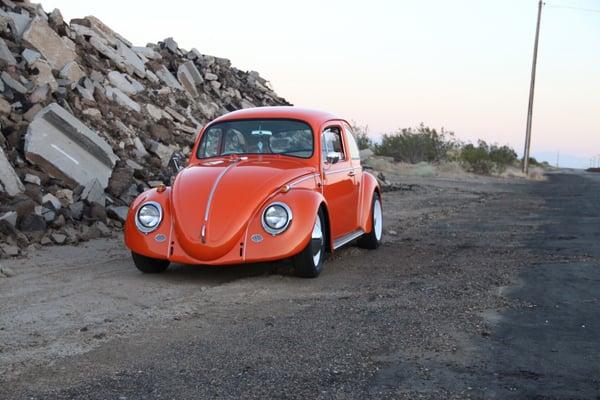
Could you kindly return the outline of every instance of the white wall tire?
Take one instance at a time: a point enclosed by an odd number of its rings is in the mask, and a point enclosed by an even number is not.
[[[325,220],[323,216],[323,212],[319,210],[314,223],[310,241],[304,249],[298,255],[294,256],[292,260],[296,275],[301,277],[312,278],[316,277],[321,273],[326,253],[326,246],[327,234]]]
[[[371,225],[372,227],[370,232],[366,233],[359,239],[358,243],[359,247],[370,249],[375,249],[380,246],[383,234],[383,216],[381,199],[378,193],[374,191],[373,196],[371,210]]]

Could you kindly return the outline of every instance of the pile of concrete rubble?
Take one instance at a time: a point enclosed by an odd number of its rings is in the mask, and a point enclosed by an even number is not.
[[[65,23],[59,9],[47,14],[40,5],[26,1],[0,0],[0,257],[19,255],[24,249],[37,244],[65,244],[107,235],[122,227],[129,203],[141,192],[162,183],[169,183],[179,164],[184,163],[199,129],[212,118],[233,110],[257,106],[287,105],[256,72],[244,72],[232,67],[229,60],[181,49],[172,38],[139,48],[92,16]]]

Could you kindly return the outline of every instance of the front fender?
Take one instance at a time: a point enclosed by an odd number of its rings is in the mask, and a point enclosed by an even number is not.
[[[170,199],[171,188],[169,186],[164,192],[158,192],[155,188],[142,193],[133,201],[130,207],[124,228],[124,238],[126,246],[134,252],[145,256],[160,259],[168,259],[169,255],[169,240],[171,232],[172,222]],[[163,214],[163,218],[156,230],[147,234],[140,232],[137,228],[135,222],[135,216],[140,206],[149,201],[154,201],[161,205]]]
[[[248,225],[245,236],[243,253],[245,262],[256,262],[278,260],[291,257],[299,253],[308,245],[314,224],[315,218],[321,205],[326,203],[322,194],[315,190],[301,188],[291,190],[286,193],[278,193],[267,200],[258,209]],[[288,205],[292,211],[292,220],[287,230],[281,234],[274,236],[266,232],[262,226],[261,218],[266,207],[273,202],[282,202]]]
[[[373,199],[373,192],[381,193],[379,184],[376,178],[371,174],[367,172],[363,172],[362,184],[361,201],[359,224],[360,228],[366,233],[370,233],[372,229],[372,221],[371,214]]]

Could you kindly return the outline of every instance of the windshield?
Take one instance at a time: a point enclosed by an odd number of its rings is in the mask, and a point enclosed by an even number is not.
[[[307,123],[295,120],[275,119],[265,119],[263,120],[245,120],[231,121],[214,124],[205,131],[201,140],[197,153],[197,158],[206,158],[236,154],[277,154],[305,158],[312,157],[314,147],[312,130]]]

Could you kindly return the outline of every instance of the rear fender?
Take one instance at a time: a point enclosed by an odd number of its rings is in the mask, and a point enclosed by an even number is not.
[[[372,221],[371,214],[373,199],[373,195],[376,191],[380,195],[380,187],[375,177],[371,174],[367,172],[363,172],[363,182],[361,196],[360,219],[359,227],[366,233],[370,233],[372,230]]]

